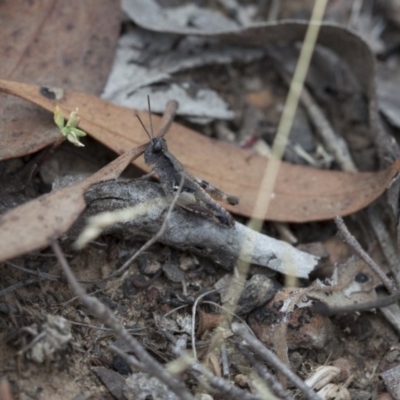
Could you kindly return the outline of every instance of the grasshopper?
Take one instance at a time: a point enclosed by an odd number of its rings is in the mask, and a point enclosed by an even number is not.
[[[138,116],[138,118],[145,131],[149,137],[150,141],[144,152],[144,159],[146,164],[150,166],[154,165],[153,170],[148,174],[144,175],[141,179],[146,179],[151,176],[158,175],[162,188],[167,197],[173,197],[180,188],[182,178],[183,182],[177,204],[181,207],[188,210],[202,215],[229,227],[234,226],[234,220],[230,214],[218,203],[214,199],[226,202],[231,205],[236,205],[240,202],[238,198],[224,193],[207,182],[190,174],[177,159],[168,149],[166,141],[163,137],[154,137],[151,116],[150,102],[149,104],[149,113],[151,132],[151,136]]]

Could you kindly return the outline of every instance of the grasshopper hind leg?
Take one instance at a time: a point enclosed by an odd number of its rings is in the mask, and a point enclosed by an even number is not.
[[[233,217],[206,192],[201,189],[196,191],[191,188],[184,185],[183,190],[178,201],[179,206],[188,210],[195,213],[200,214],[207,218],[211,219],[223,225],[230,227],[234,226],[234,221]]]
[[[206,181],[199,178],[195,177],[195,180],[197,184],[203,188],[206,192],[210,194],[211,197],[217,200],[224,201],[231,205],[235,205],[239,204],[239,199],[238,197],[226,194]]]

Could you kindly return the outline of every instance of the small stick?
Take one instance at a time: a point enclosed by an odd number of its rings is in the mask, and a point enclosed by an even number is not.
[[[150,97],[151,96],[147,95],[148,109],[148,113],[150,126],[151,138],[152,140],[154,137],[154,133],[152,119],[151,114],[151,110]]]
[[[267,383],[269,387],[280,399],[287,400],[293,400],[293,398],[283,387],[276,377],[271,374],[265,366],[258,362],[252,354],[248,352],[248,347],[240,343],[239,348],[242,353],[249,362],[252,367],[255,368],[258,374],[263,381]]]
[[[177,110],[179,106],[178,102],[174,100],[170,100],[167,104],[161,121],[159,129],[157,133],[156,137],[163,137],[168,131],[174,119]]]
[[[184,177],[182,177],[179,188],[172,201],[169,207],[166,215],[164,219],[163,223],[160,228],[147,242],[142,245],[138,251],[134,254],[117,270],[110,274],[107,278],[97,280],[79,281],[82,283],[93,283],[97,284],[106,282],[122,274],[137,258],[160,238],[164,233],[171,214],[179,198],[180,193],[184,182]],[[121,279],[125,279],[124,275]]]
[[[376,204],[375,204],[368,207],[367,214],[369,218],[370,225],[377,239],[380,246],[381,250],[387,261],[393,277],[398,287],[400,284],[400,274],[398,258],[398,253],[395,242],[391,236],[390,231],[387,227],[386,223],[383,219],[383,214],[381,208]]]
[[[136,358],[131,355],[128,354],[116,346],[111,344],[108,348],[118,355],[131,366],[140,370],[143,370],[143,366]]]
[[[161,226],[158,232],[149,240],[129,259],[116,271],[109,277],[115,276],[120,274],[131,265],[134,260],[135,260],[161,237],[165,231],[172,212],[178,200],[183,186],[184,180],[184,176],[182,176],[180,184],[178,189],[168,209],[167,213]],[[125,276],[122,276],[121,279],[125,279]]]
[[[324,144],[339,165],[344,171],[351,172],[356,172],[357,168],[354,163],[345,140],[335,132],[333,128],[316,101],[313,98],[305,86],[304,86],[300,99],[302,103],[306,108],[309,116],[312,122],[316,128]]]
[[[70,268],[58,243],[53,240],[52,248],[70,284],[84,306],[90,310],[96,318],[109,327],[130,347],[140,361],[143,367],[142,371],[152,376],[156,377],[181,399],[186,400],[193,400],[193,396],[189,392],[183,382],[176,379],[161,366],[142,346],[142,345],[123,328],[118,320],[109,308],[102,303],[96,298],[86,294],[84,290],[79,284]]]
[[[294,373],[284,364],[283,364],[275,354],[267,348],[243,325],[236,322],[232,324],[232,328],[233,332],[237,334],[246,341],[248,346],[257,354],[261,357],[269,364],[276,369],[281,373],[295,386],[302,391],[308,400],[321,400],[321,397],[319,396],[309,387]]]
[[[47,148],[40,154],[38,159],[35,160],[32,168],[30,172],[27,180],[26,185],[35,177],[39,170],[50,158],[54,153],[59,146],[66,140],[66,137],[62,136],[54,142],[51,146]]]
[[[328,316],[336,314],[351,312],[357,312],[366,311],[377,308],[381,308],[389,306],[399,301],[400,299],[400,291],[397,291],[392,294],[388,296],[382,297],[376,300],[363,303],[354,304],[346,306],[340,307],[329,307],[326,303],[322,302],[317,303],[312,306],[312,310],[318,313],[323,314]]]
[[[192,316],[191,337],[191,342],[192,346],[193,358],[197,361],[196,339],[195,336],[196,316],[196,311],[199,303],[202,299],[208,295],[219,291],[221,289],[214,289],[209,291],[208,291],[199,295],[196,299],[193,305],[192,310]]]
[[[40,277],[36,279],[28,279],[24,281],[20,281],[17,283],[13,285],[7,287],[1,290],[0,291],[0,298],[13,292],[23,287],[29,286],[29,285],[41,282],[42,281],[48,280],[48,278],[44,277]]]
[[[342,217],[336,216],[334,220],[339,231],[339,234],[343,241],[351,247],[359,256],[378,276],[387,289],[390,293],[394,293],[397,290],[393,282],[385,273],[380,267],[364,250],[356,239],[350,232],[344,222]]]
[[[231,384],[229,381],[214,375],[206,368],[200,363],[197,362],[191,366],[191,371],[196,374],[201,374],[207,380],[211,387],[217,390],[225,396],[223,398],[235,400],[261,400],[263,399],[260,395],[252,394],[241,389]]]
[[[186,339],[183,334],[184,344],[178,346],[179,339],[170,334],[167,330],[159,326],[159,329],[166,337],[170,341],[175,345],[173,353],[180,357],[173,362],[176,364],[180,364],[185,367],[192,376],[202,384],[208,383],[212,389],[225,396],[223,398],[242,400],[263,400],[263,398],[256,394],[252,394],[244,390],[237,387],[227,380],[216,376],[200,363],[183,350],[186,346]],[[184,368],[180,368],[181,374]]]
[[[5,264],[12,268],[25,272],[28,274],[35,275],[40,277],[44,279],[60,281],[65,281],[64,277],[60,275],[60,276],[50,274],[39,271],[32,270],[18,265],[13,263],[9,261],[6,261]]]
[[[223,342],[221,346],[221,357],[222,369],[223,373],[221,374],[225,377],[228,377],[230,374],[229,362],[228,355],[225,342]]]

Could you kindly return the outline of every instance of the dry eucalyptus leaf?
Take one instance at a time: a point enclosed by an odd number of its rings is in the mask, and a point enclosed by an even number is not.
[[[106,81],[112,62],[114,50],[119,33],[120,17],[119,1],[110,0],[90,0],[86,1],[74,0],[57,2],[47,1],[33,1],[7,0],[0,3],[1,22],[0,27],[1,40],[0,53],[2,61],[0,65],[0,78],[27,81],[47,86],[61,86],[65,88],[76,88],[89,93],[100,94]],[[54,142],[59,136],[51,116],[36,107],[21,100],[1,94],[0,99],[1,118],[0,123],[1,136],[0,159],[22,156],[36,151]],[[62,93],[44,92],[49,97],[62,96]]]
[[[85,180],[57,191],[51,192],[15,208],[0,217],[0,262],[48,246],[54,240],[66,232],[73,224],[85,207],[84,192],[95,183],[117,178],[130,162],[134,158],[142,154],[144,148],[136,148],[127,152]]]
[[[400,159],[386,170],[368,173],[349,173],[334,171],[320,170],[286,163],[282,163],[273,195],[266,215],[255,215],[259,218],[278,221],[301,222],[330,219],[338,215],[349,215],[367,206],[384,192],[400,168]],[[190,172],[232,195],[240,195],[240,204],[226,207],[235,213],[249,217],[253,215],[253,210],[264,172],[268,164],[267,159],[227,143],[215,141],[177,123],[173,123],[167,137],[168,148]],[[119,154],[142,143],[146,136],[132,110],[111,104],[96,97],[81,93],[66,91],[62,100],[52,100],[42,95],[40,86],[0,80],[0,90],[23,98],[51,112],[58,104],[66,116],[79,105],[81,119],[80,128]],[[145,166],[144,159],[140,158],[134,163],[148,173],[151,167]],[[153,122],[156,127],[161,117],[153,116]],[[144,121],[148,118],[146,113],[139,113]]]

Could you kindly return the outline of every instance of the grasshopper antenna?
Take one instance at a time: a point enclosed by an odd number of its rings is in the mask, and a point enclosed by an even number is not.
[[[136,116],[144,130],[148,136],[151,141],[152,139],[152,137],[149,133],[144,124],[139,116],[139,115],[136,114]]]
[[[152,120],[151,112],[150,97],[151,96],[147,95],[148,108],[149,116],[150,128],[151,134],[151,136],[152,140],[154,138],[154,134]]]

